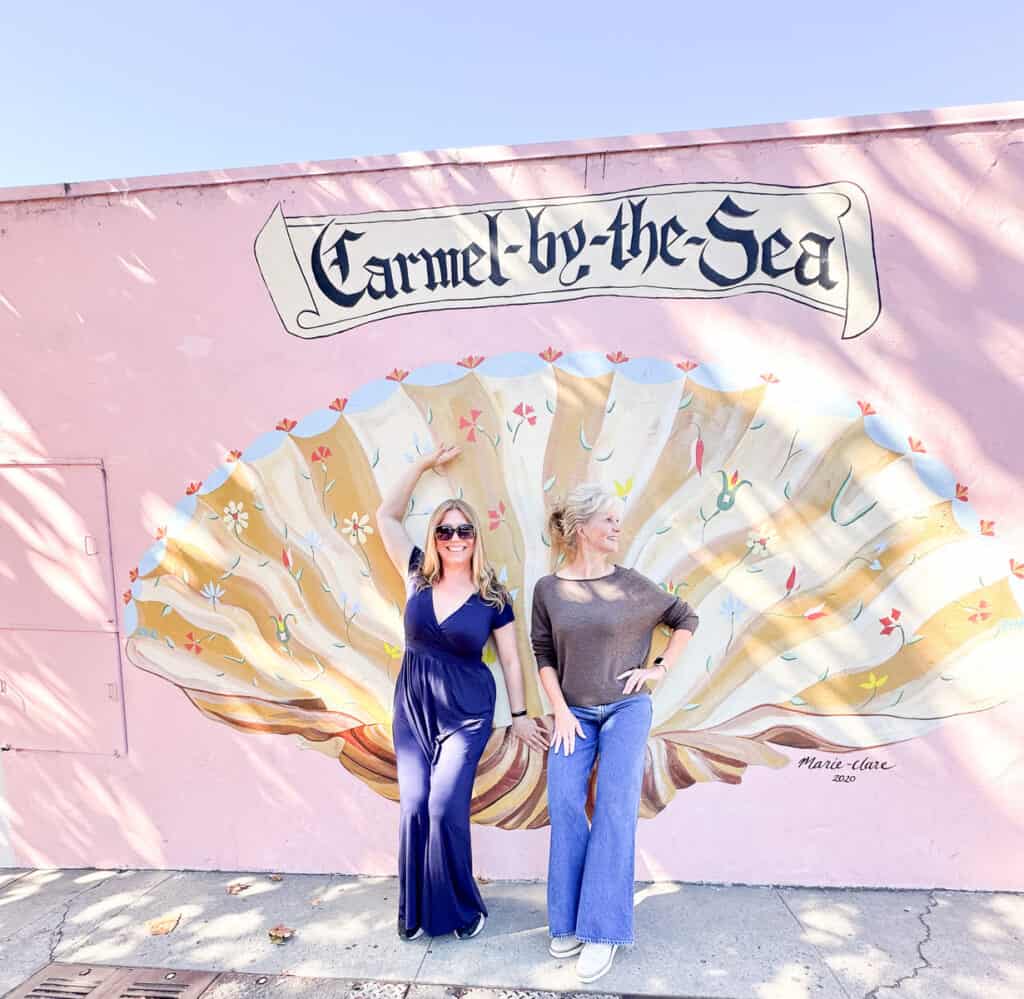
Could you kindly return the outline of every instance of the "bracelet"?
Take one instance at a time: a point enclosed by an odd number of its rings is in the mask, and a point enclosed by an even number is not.
[[[662,656],[658,656],[653,660],[652,665],[654,667],[658,667],[662,668],[667,677],[668,669],[665,665],[664,660]]]
[[[524,709],[521,711],[515,712],[511,712],[512,718],[516,718],[523,717],[527,716],[528,710]]]

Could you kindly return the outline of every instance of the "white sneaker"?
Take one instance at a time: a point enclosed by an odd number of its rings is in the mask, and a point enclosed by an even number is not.
[[[587,984],[597,981],[611,970],[618,945],[586,942],[576,963],[576,974],[581,983]]]
[[[557,959],[565,959],[576,955],[580,953],[584,947],[584,943],[578,940],[573,936],[564,936],[551,939],[549,945],[549,952],[551,956]]]

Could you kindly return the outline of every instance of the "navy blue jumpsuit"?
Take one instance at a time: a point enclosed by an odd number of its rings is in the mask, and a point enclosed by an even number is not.
[[[478,914],[487,912],[472,873],[470,802],[478,762],[491,734],[495,700],[495,680],[480,656],[491,632],[514,620],[511,604],[499,611],[474,593],[442,622],[436,620],[431,587],[415,588],[423,551],[414,547],[409,564],[411,591],[404,614],[405,651],[395,690],[393,736],[397,760],[400,808],[399,874],[399,913],[409,931],[419,927],[432,936],[443,935],[472,922]]]

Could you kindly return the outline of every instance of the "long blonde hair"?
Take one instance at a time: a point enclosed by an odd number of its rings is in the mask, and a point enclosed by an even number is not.
[[[599,483],[590,482],[577,485],[563,499],[556,501],[549,513],[547,527],[551,543],[551,563],[554,572],[564,560],[571,560],[578,552],[580,527],[616,500],[616,496]]]
[[[486,556],[480,524],[475,512],[469,504],[460,499],[451,498],[440,503],[433,512],[428,522],[423,560],[420,568],[418,585],[422,587],[435,585],[443,576],[443,567],[436,544],[435,529],[447,513],[453,510],[460,512],[475,529],[475,541],[471,564],[471,572],[478,593],[485,602],[501,610],[511,601],[507,590],[499,581]]]

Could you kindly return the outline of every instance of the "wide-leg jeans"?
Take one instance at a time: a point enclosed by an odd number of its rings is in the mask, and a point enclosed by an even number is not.
[[[636,829],[652,707],[650,694],[642,693],[611,704],[593,707],[570,707],[587,738],[577,738],[573,754],[550,752],[548,758],[548,797],[551,829],[548,882],[548,926],[552,937],[575,935],[580,941],[625,945],[634,943],[633,898]],[[596,801],[592,821],[588,823],[585,807],[594,760],[598,761]]]

